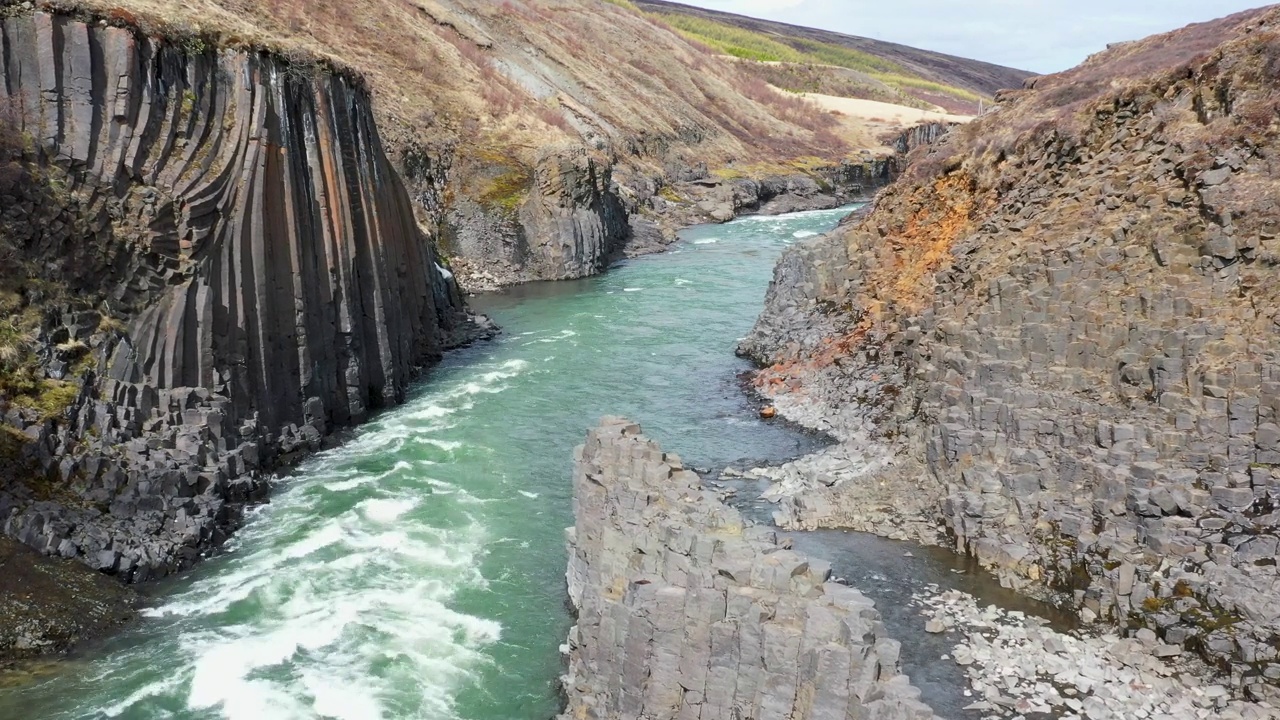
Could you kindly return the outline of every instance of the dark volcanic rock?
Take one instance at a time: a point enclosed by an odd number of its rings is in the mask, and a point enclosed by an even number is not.
[[[579,617],[569,639],[569,671],[564,680],[569,705],[562,718],[654,719],[701,718],[923,720],[934,717],[906,676],[898,672],[899,643],[886,637],[874,604],[855,589],[829,581],[830,567],[782,547],[768,528],[749,526],[677,458],[640,434],[640,427],[618,418],[606,418],[577,450],[574,480],[576,526],[568,531],[571,556],[566,580]]]
[[[62,314],[48,307],[41,352],[50,375],[72,367],[54,352],[74,336],[92,350],[80,393],[68,410],[46,420],[12,410],[5,421],[27,437],[16,464],[60,490],[44,501],[18,482],[0,488],[0,521],[6,534],[44,553],[79,559],[93,568],[135,581],[162,576],[190,566],[205,548],[220,543],[238,522],[240,504],[264,497],[264,472],[316,448],[334,428],[362,421],[375,409],[400,402],[419,368],[481,332],[466,314],[459,291],[415,221],[407,194],[383,152],[366,93],[357,81],[261,54],[190,49],[122,29],[36,12],[0,19],[0,99],[15,109],[32,146],[24,160],[49,185],[19,184],[0,230],[44,276],[97,308],[88,314]]]
[[[21,661],[48,654],[65,652],[77,645],[100,637],[135,618],[139,598],[130,588],[70,560],[43,557],[34,551],[6,538],[0,537],[0,672]]]
[[[916,154],[903,179],[877,198],[875,209],[831,235],[788,250],[779,264],[765,314],[741,350],[770,367],[758,377],[783,414],[833,430],[868,471],[808,483],[782,515],[801,525],[871,526],[870,514],[912,506],[919,516],[903,523],[931,524],[1017,588],[1058,590],[1084,620],[1115,623],[1191,650],[1229,673],[1235,691],[1273,702],[1280,697],[1280,540],[1276,507],[1280,499],[1280,287],[1274,281],[1280,256],[1275,72],[1280,11],[1269,7],[1111,49],[1069,72],[1040,79],[984,117]]]

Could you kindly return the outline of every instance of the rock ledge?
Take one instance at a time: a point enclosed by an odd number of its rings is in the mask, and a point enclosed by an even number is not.
[[[928,719],[934,715],[898,667],[899,643],[886,637],[875,604],[855,589],[829,581],[830,567],[784,548],[771,530],[749,526],[675,456],[642,435],[639,426],[618,418],[605,418],[575,453],[575,527],[567,531],[570,555],[567,577],[570,595],[579,615],[566,647],[569,661],[564,684],[569,703],[562,718],[753,718],[757,720],[792,718]]]

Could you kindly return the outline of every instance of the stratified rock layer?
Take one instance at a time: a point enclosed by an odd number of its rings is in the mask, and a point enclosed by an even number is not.
[[[574,485],[576,526],[568,531],[571,555],[567,578],[578,621],[569,639],[569,670],[564,682],[569,702],[563,718],[776,720],[809,718],[869,720],[934,717],[906,676],[898,672],[899,643],[886,637],[873,603],[854,589],[828,581],[829,567],[779,546],[773,532],[745,525],[741,516],[702,486],[698,476],[641,434],[638,426],[617,418],[606,418],[577,450]]]
[[[0,517],[7,533],[44,552],[82,559],[97,568],[137,580],[169,573],[193,563],[201,547],[219,542],[236,520],[235,505],[262,493],[259,472],[319,443],[335,427],[362,421],[372,409],[399,402],[418,368],[473,334],[457,289],[437,264],[434,249],[416,226],[408,197],[382,150],[366,93],[350,78],[303,70],[266,55],[184,48],[113,27],[42,13],[0,18],[0,101],[14,107],[32,146],[27,158],[48,185],[20,184],[3,196],[3,230],[26,255],[49,269],[45,278],[97,302],[94,310],[62,315],[53,307],[42,340],[47,348],[73,341],[92,347],[96,363],[84,376],[84,389],[67,413],[44,422],[12,409],[5,420],[28,436],[23,458],[65,490],[42,502],[18,486],[0,492]],[[52,374],[67,373],[67,362],[46,362]]]
[[[838,233],[792,250],[781,260],[766,312],[742,350],[771,366],[759,379],[785,413],[814,422],[813,409],[843,438],[872,435],[880,444],[849,447],[892,455],[877,472],[816,482],[783,512],[797,524],[869,526],[870,511],[889,518],[894,494],[944,528],[950,539],[1020,587],[1050,586],[1076,604],[1083,618],[1152,629],[1167,643],[1195,651],[1229,673],[1234,688],[1273,699],[1280,684],[1280,444],[1279,243],[1276,65],[1280,56],[1280,14],[1273,7],[1114,48],[1072,71],[1004,96],[1000,109],[921,152],[903,180],[879,197],[874,211]]]

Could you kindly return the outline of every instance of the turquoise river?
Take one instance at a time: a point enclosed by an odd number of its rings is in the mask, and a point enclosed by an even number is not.
[[[830,230],[848,209],[754,218],[686,230],[676,250],[623,263],[603,276],[575,282],[535,284],[472,301],[505,329],[499,338],[453,353],[421,382],[406,404],[351,432],[343,446],[314,457],[277,481],[270,503],[255,509],[224,553],[205,562],[189,575],[151,588],[155,596],[142,621],[115,639],[16,688],[0,689],[0,720],[551,720],[559,709],[560,646],[571,623],[564,584],[564,528],[572,525],[571,452],[601,415],[621,414],[641,422],[647,432],[696,468],[747,467],[813,452],[823,441],[778,422],[763,422],[740,383],[749,366],[733,352],[760,309],[775,260],[787,245]],[[926,587],[955,587],[988,602],[1065,621],[1064,615],[1015,595],[950,552],[837,531],[794,534],[797,549],[831,561],[836,572],[877,601],[890,636],[903,641],[903,667],[938,714],[958,720],[982,717],[967,706],[963,669],[937,660],[953,648],[944,635],[929,635],[911,597]],[[740,505],[750,518],[767,521],[770,509],[744,487]]]
[[[452,354],[417,387],[409,402],[354,431],[342,446],[314,457],[278,481],[270,503],[255,510],[226,552],[160,588],[143,621],[103,647],[62,665],[59,673],[18,689],[0,691],[0,718],[285,720],[317,717],[350,720],[380,718],[547,720],[558,710],[559,648],[571,621],[565,602],[563,529],[572,524],[571,451],[601,414],[623,414],[641,422],[648,433],[698,467],[793,456],[812,448],[815,440],[758,419],[738,382],[747,365],[732,352],[759,312],[776,257],[789,243],[829,230],[849,209],[773,217],[748,217],[726,225],[692,228],[675,251],[623,263],[603,276],[575,282],[533,285],[473,302],[505,329],[500,338]]]

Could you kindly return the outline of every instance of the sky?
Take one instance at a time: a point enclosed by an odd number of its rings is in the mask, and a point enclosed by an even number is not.
[[[891,0],[677,0],[686,4],[889,41],[1041,73],[1069,69],[1112,42],[1135,39],[1270,3],[1251,0]]]

